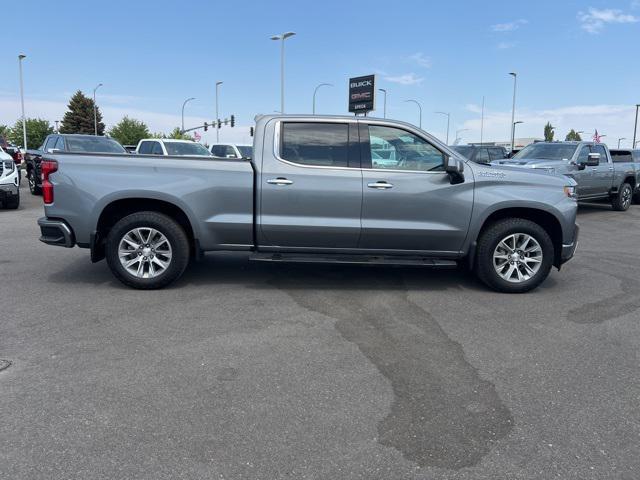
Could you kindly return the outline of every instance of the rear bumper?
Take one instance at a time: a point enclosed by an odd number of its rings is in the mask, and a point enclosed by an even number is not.
[[[575,226],[573,242],[569,244],[562,244],[561,261],[562,264],[567,262],[573,257],[578,245],[579,232],[580,228],[577,224]]]
[[[70,248],[75,245],[75,237],[73,231],[66,222],[62,220],[43,217],[37,221],[41,231],[41,236],[39,239],[42,243]]]

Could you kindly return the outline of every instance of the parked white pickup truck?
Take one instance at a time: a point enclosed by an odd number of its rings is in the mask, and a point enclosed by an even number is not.
[[[153,138],[149,139],[144,139],[140,140],[136,149],[136,154],[160,155],[167,156],[211,156],[211,153],[201,144],[188,140],[170,139]]]

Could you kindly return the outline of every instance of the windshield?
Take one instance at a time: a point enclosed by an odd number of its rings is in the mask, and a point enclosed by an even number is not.
[[[547,143],[540,142],[531,144],[525,147],[512,157],[514,159],[532,159],[555,160],[567,160],[572,158],[578,146],[577,144]]]
[[[127,153],[125,149],[117,142],[109,138],[92,136],[80,137],[71,136],[66,138],[68,149],[71,152],[103,153]]]
[[[469,158],[473,152],[473,148],[474,147],[466,145],[468,146],[453,146],[452,149],[457,152],[466,157]]]
[[[253,156],[253,148],[250,146],[237,146],[238,149],[243,158],[252,158]]]
[[[211,156],[210,152],[202,145],[198,143],[192,142],[165,142],[165,147],[167,151],[168,155],[183,156]]]

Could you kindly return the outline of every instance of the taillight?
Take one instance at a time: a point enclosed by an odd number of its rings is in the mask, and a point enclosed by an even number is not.
[[[17,164],[21,164],[23,160],[23,156],[21,152],[16,152],[15,159],[15,163]]]
[[[43,199],[45,204],[52,204],[54,200],[54,193],[53,186],[49,180],[49,175],[57,171],[58,169],[58,165],[57,161],[53,160],[42,160],[40,165],[41,171],[41,183]]]

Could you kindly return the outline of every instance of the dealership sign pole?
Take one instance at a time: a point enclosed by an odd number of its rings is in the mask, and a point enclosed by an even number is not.
[[[366,75],[368,76],[355,77],[349,79],[349,91],[348,110],[356,115],[361,113],[365,115],[370,111],[375,110],[375,75]]]

